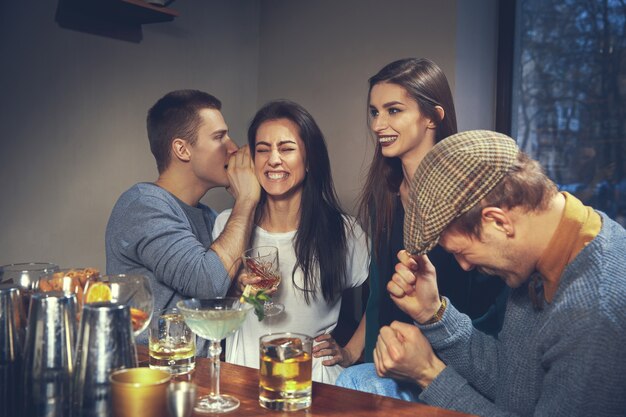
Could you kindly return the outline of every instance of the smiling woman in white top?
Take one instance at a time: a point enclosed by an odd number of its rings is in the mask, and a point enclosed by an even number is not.
[[[248,140],[254,160],[255,172],[263,190],[261,199],[256,212],[255,223],[249,247],[264,246],[276,246],[279,250],[279,263],[282,281],[273,297],[275,302],[284,304],[285,312],[260,322],[250,314],[240,330],[226,341],[226,361],[255,368],[259,366],[258,340],[261,335],[271,332],[289,331],[307,334],[315,338],[313,353],[313,380],[332,384],[342,369],[341,364],[349,363],[344,349],[329,335],[338,323],[342,290],[360,285],[367,279],[369,262],[367,238],[359,225],[341,209],[333,185],[327,148],[321,131],[311,115],[299,105],[290,101],[278,100],[267,104],[257,112],[248,130]],[[222,232],[231,213],[227,210],[218,216],[213,232],[214,237]]]

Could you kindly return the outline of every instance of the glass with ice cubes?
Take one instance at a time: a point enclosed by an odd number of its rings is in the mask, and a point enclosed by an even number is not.
[[[260,337],[259,401],[260,405],[268,409],[274,410],[289,411],[304,409],[310,407],[312,400],[312,360],[311,351],[313,339],[306,335],[294,333],[275,333]]]

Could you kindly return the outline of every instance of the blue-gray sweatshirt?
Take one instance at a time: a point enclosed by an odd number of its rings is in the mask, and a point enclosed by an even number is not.
[[[135,185],[121,195],[113,209],[106,230],[106,269],[109,274],[128,273],[145,274],[150,278],[155,298],[155,310],[174,306],[179,299],[192,297],[205,298],[224,296],[230,284],[230,279],[221,261],[215,252],[209,248],[211,241],[210,234],[217,212],[202,204],[197,205],[204,217],[208,233],[199,233],[198,227],[190,222],[185,212],[177,200],[168,192],[152,183],[140,183]]]
[[[533,309],[526,286],[512,290],[507,306],[504,324],[497,340],[473,329],[470,319],[449,305],[441,321],[432,325],[419,326],[439,356],[448,366],[420,395],[420,399],[431,405],[486,416],[517,416],[584,417],[626,416],[626,230],[603,214],[601,233],[565,268],[552,304],[544,303],[543,310]]]

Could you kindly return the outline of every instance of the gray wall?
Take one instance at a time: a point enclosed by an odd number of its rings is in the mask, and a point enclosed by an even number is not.
[[[366,80],[386,63],[404,56],[427,56],[441,65],[453,86],[461,128],[492,128],[495,62],[495,0],[467,1],[368,0],[316,1],[294,0],[180,0],[172,5],[181,15],[172,22],[143,26],[143,41],[134,43],[59,28],[54,19],[56,2],[5,2],[0,19],[0,109],[1,143],[0,156],[0,263],[31,261],[53,261],[65,267],[86,265],[104,268],[104,232],[108,215],[118,195],[135,182],[155,180],[156,172],[145,134],[145,114],[150,105],[167,91],[180,88],[196,88],[213,93],[223,100],[225,117],[238,144],[245,142],[246,126],[257,107],[272,98],[288,98],[303,104],[316,118],[328,139],[335,182],[344,206],[351,211],[373,148],[366,132],[365,117]],[[221,211],[232,202],[225,190],[211,190],[203,201]]]
[[[337,1],[273,0],[263,3],[261,10],[261,40],[259,74],[259,98],[261,102],[274,98],[287,98],[297,101],[310,111],[325,133],[331,157],[333,174],[338,194],[346,209],[352,209],[371,159],[374,144],[367,135],[366,120],[367,80],[386,64],[398,58],[411,57],[429,57],[442,67],[453,85],[455,70],[456,1],[430,1],[398,0],[383,2],[371,0]]]
[[[60,28],[55,21],[56,1],[4,2],[0,27],[1,72],[0,119],[2,142],[0,157],[0,263],[35,260],[52,261],[65,267],[90,265],[104,269],[104,230],[112,207],[120,193],[137,181],[152,181],[156,179],[156,167],[148,145],[145,129],[146,110],[163,94],[171,89],[194,88],[212,92],[223,101],[225,117],[235,138],[243,138],[248,117],[256,110],[259,25],[259,2],[247,0],[205,0],[201,1],[179,1],[174,5],[181,15],[172,22],[143,26],[143,39],[139,44]],[[214,191],[223,208],[229,204],[229,197],[224,190]]]
[[[485,0],[475,1],[461,0],[457,4],[456,69],[456,79],[455,104],[457,111],[458,127],[460,131],[476,129],[495,129],[496,72],[497,64],[497,0]]]

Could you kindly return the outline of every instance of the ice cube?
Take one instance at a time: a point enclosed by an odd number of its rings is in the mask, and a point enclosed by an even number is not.
[[[302,341],[298,338],[279,338],[272,340],[265,343],[266,354],[272,358],[276,358],[280,361],[300,356],[303,354],[303,348]]]

